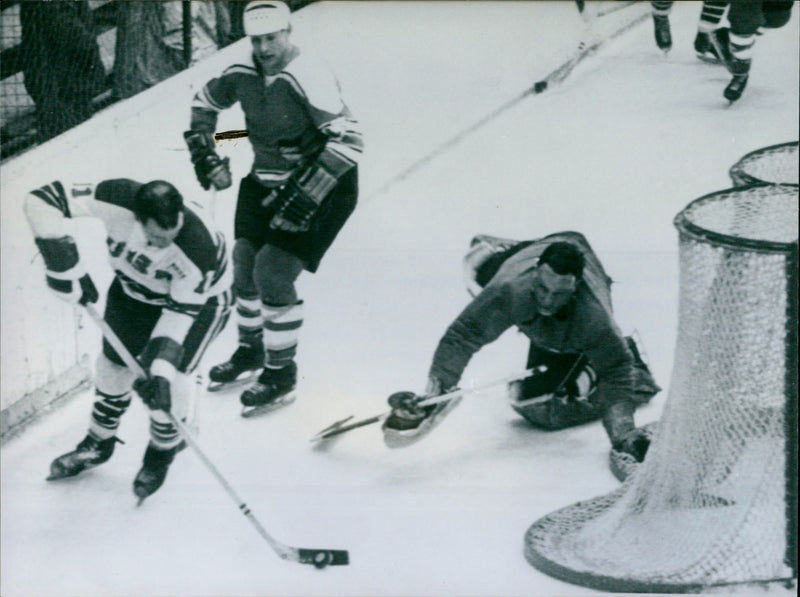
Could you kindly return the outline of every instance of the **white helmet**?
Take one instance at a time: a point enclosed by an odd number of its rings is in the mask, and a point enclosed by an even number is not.
[[[256,36],[275,32],[288,28],[290,12],[288,6],[284,2],[272,0],[257,0],[247,4],[244,10],[243,17],[243,25],[244,31],[247,36]]]

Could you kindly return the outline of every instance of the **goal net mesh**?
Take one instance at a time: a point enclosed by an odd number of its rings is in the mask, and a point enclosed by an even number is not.
[[[757,185],[718,192],[693,201],[674,220],[679,232],[680,288],[678,335],[669,394],[646,459],[616,492],[563,508],[535,522],[525,535],[525,556],[536,567],[563,580],[605,590],[647,592],[685,592],[712,585],[796,578],[797,412],[796,368],[798,195],[797,185]]]
[[[735,186],[744,186],[761,183],[786,184],[798,184],[800,176],[800,165],[798,161],[798,142],[790,142],[762,148],[744,155],[730,170],[729,174]]]

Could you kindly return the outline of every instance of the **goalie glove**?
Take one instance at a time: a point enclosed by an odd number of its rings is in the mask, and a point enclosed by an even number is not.
[[[280,192],[281,205],[270,224],[271,228],[295,233],[304,232],[310,228],[311,222],[322,203],[336,186],[341,178],[345,174],[354,166],[353,162],[329,150],[323,150],[315,161],[309,165],[298,169],[290,178]]]
[[[229,164],[229,158],[220,158],[215,149],[215,143],[211,134],[199,131],[185,131],[183,135],[191,156],[197,179],[203,189],[209,190],[212,184],[217,191],[229,188],[233,184]]]
[[[636,461],[642,463],[650,445],[650,439],[645,430],[641,428],[633,428],[624,434],[617,440],[613,444],[614,450],[631,455]]]
[[[48,287],[60,298],[71,304],[79,304],[84,305],[97,302],[99,294],[91,278],[85,271],[79,259],[77,247],[72,237],[66,236],[58,238],[36,238],[35,241],[43,257],[46,267],[46,279]]]

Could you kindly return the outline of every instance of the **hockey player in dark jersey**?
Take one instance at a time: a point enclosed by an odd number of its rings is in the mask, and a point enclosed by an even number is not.
[[[775,29],[784,26],[790,19],[793,6],[791,0],[770,1],[766,0],[732,0],[730,4],[728,14],[730,25],[730,32],[726,37],[711,36],[711,42],[732,76],[723,93],[724,97],[731,102],[738,100],[744,91],[748,81],[756,35],[763,29]],[[728,32],[722,29],[717,32]]]
[[[561,232],[537,240],[522,242],[476,236],[465,261],[468,289],[475,298],[448,328],[438,344],[430,369],[426,396],[439,395],[456,386],[473,354],[496,339],[510,327],[516,326],[531,339],[528,368],[545,366],[547,373],[509,384],[510,405],[536,427],[555,430],[601,418],[614,449],[633,455],[639,462],[643,459],[649,441],[645,433],[634,425],[633,410],[660,390],[640,356],[633,340],[623,336],[613,318],[610,291],[611,281],[583,235],[575,232]],[[415,442],[437,425],[461,401],[459,397],[423,408],[415,407],[413,395],[405,404],[390,403],[393,411],[383,424],[384,438],[388,447],[401,447]]]
[[[61,298],[78,305],[97,302],[99,295],[90,275],[86,272],[73,237],[74,219],[85,217],[99,218],[105,226],[109,259],[115,275],[107,294],[104,319],[129,351],[138,358],[149,377],[138,379],[106,340],[96,363],[95,398],[87,436],[71,451],[53,460],[49,480],[71,477],[107,461],[114,452],[120,420],[130,404],[132,387],[150,408],[150,438],[141,468],[134,480],[133,491],[141,500],[156,491],[163,483],[169,467],[183,442],[166,412],[184,420],[191,415],[189,374],[195,369],[209,343],[225,325],[232,301],[223,235],[212,232],[194,212],[184,206],[181,194],[167,181],[154,181],[144,184],[127,179],[113,179],[94,184],[63,185],[59,180],[32,191],[24,200],[24,210],[45,263],[47,285]]]
[[[290,42],[289,10],[283,2],[259,0],[246,5],[242,24],[253,46],[235,63],[205,85],[194,97],[191,113],[191,130],[184,133],[199,182],[205,188],[223,189],[232,184],[227,162],[217,155],[213,136],[219,111],[241,104],[255,156],[251,171],[240,183],[234,226],[234,280],[239,346],[228,361],[212,368],[209,373],[211,391],[259,377],[241,396],[245,417],[292,402],[297,379],[296,354],[299,332],[303,319],[303,302],[298,296],[294,282],[303,271],[316,272],[322,258],[356,206],[358,189],[357,164],[362,151],[362,138],[357,124],[342,100],[336,78],[323,62],[305,53]]]

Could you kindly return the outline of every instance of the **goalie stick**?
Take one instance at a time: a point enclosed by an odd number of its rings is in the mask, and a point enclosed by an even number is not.
[[[496,386],[527,378],[540,373],[544,373],[547,369],[544,364],[491,382],[478,387],[458,388],[440,395],[432,396],[420,396],[416,406],[423,407],[434,405],[469,393],[478,393]],[[355,429],[383,421],[392,413],[391,409],[380,414],[347,424],[353,417],[352,415],[333,423],[313,436],[310,441],[317,442],[342,434]]]
[[[345,550],[298,548],[282,543],[270,535],[227,481],[205,454],[186,427],[171,412],[166,412],[169,419],[179,432],[182,438],[192,449],[229,495],[237,504],[240,510],[280,558],[303,564],[311,564],[320,569],[330,565],[349,565],[349,553]],[[122,359],[126,366],[138,376],[147,376],[148,374],[125,346],[110,326],[99,314],[91,304],[87,304],[84,308],[101,330],[102,334]]]

